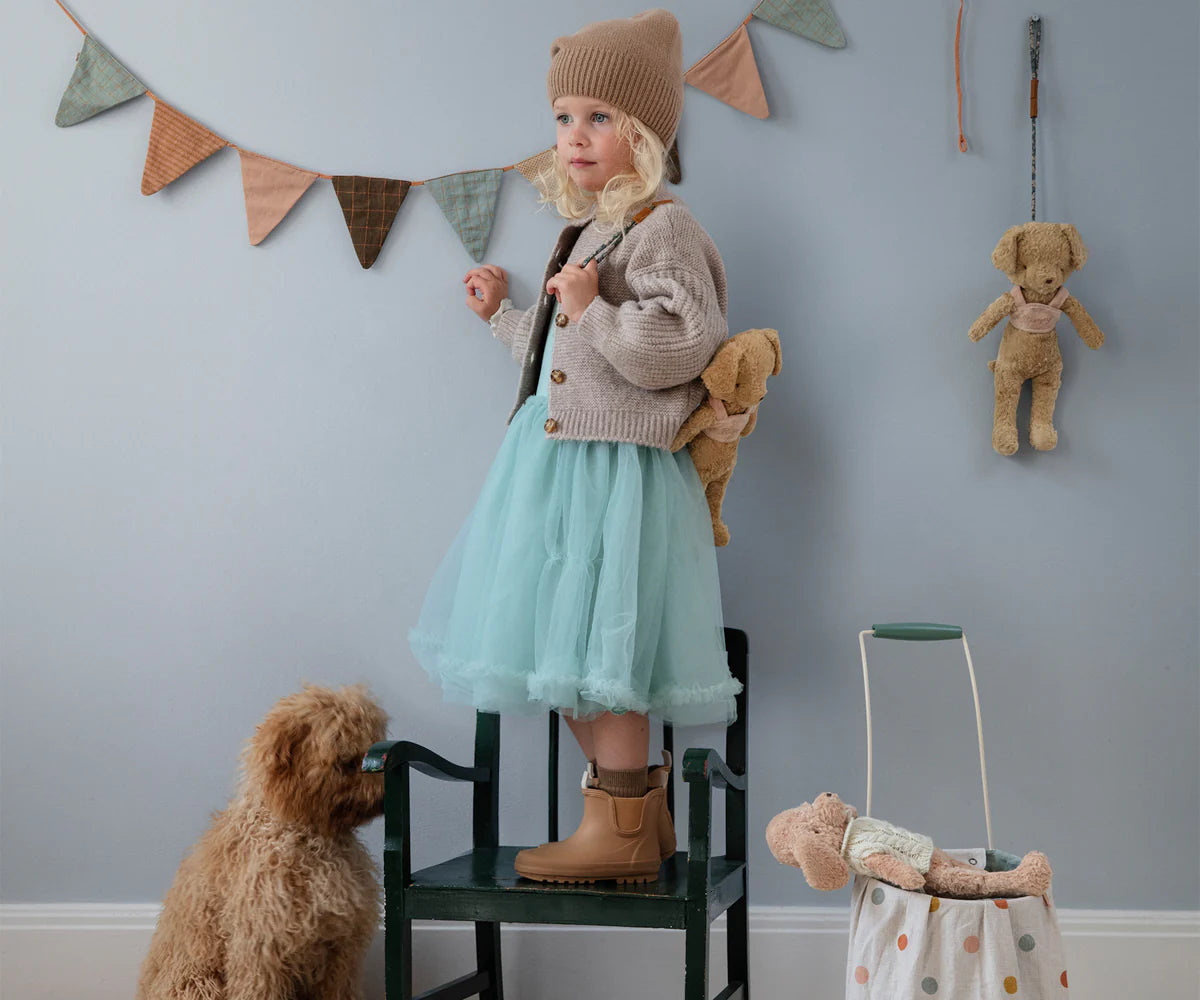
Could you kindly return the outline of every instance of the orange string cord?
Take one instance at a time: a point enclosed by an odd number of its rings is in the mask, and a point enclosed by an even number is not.
[[[752,21],[754,16],[753,12],[742,21],[740,26],[744,26],[748,24]]]
[[[82,33],[86,36],[88,33],[62,2],[62,0],[56,0],[56,2],[68,17]]]
[[[962,92],[960,62],[960,42],[964,0],[960,0],[960,4],[956,28],[955,47],[955,72],[956,78],[958,125],[959,131],[958,144],[959,150],[964,153],[969,150],[963,133],[962,118]]]

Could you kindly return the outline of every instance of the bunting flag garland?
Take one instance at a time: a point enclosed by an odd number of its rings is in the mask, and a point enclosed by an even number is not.
[[[553,146],[514,165],[516,170],[528,181],[536,186],[538,175],[553,162],[557,147]]]
[[[68,127],[145,93],[147,88],[123,66],[102,46],[89,35],[85,35],[83,45],[76,57],[76,65],[66,90],[63,95],[54,122],[60,127]]]
[[[685,82],[756,118],[765,119],[769,113],[766,98],[755,60],[748,32],[744,22],[718,46],[689,69],[685,76]]]
[[[141,188],[142,195],[153,195],[209,156],[228,145],[227,141],[162,101],[155,99],[155,108]]]
[[[843,48],[846,44],[846,39],[827,0],[761,0],[753,11],[752,15],[800,36],[805,37],[832,48]]]
[[[288,213],[319,175],[270,158],[239,149],[241,164],[249,240],[252,246],[261,243]]]
[[[357,255],[363,269],[369,269],[375,262],[390,231],[393,221],[411,186],[410,181],[348,175],[332,177],[332,183],[340,204]]]
[[[455,229],[464,245],[477,263],[482,261],[492,224],[503,171],[499,169],[487,169],[446,175],[426,181],[443,214]]]
[[[375,263],[410,187],[426,185],[473,260],[483,260],[492,228],[503,174],[513,169],[537,188],[539,175],[554,162],[555,147],[547,148],[510,166],[453,173],[423,181],[320,173],[249,151],[216,134],[161,99],[132,74],[77,21],[61,0],[54,0],[85,38],[70,80],[62,96],[55,120],[59,127],[71,126],[145,93],[155,105],[141,187],[143,195],[152,195],[225,146],[239,150],[249,241],[257,246],[276,228],[318,177],[330,179],[341,208],[360,264],[367,270]],[[754,17],[836,49],[847,43],[828,0],[758,0],[753,10],[727,38],[685,72],[685,82],[758,119],[767,118],[769,111],[747,27]],[[682,180],[677,140],[668,151],[667,178],[674,185]]]

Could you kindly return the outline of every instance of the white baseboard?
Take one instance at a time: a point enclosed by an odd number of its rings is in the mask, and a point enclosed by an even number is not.
[[[132,1000],[138,967],[151,939],[158,904],[1,904],[0,909],[0,996],[5,1000]],[[503,933],[506,995],[511,1000],[548,1000],[568,995],[574,1000],[604,1000],[679,997],[682,993],[683,933],[609,928],[506,925]],[[1067,955],[1071,993],[1082,1000],[1194,1000],[1200,993],[1200,911],[1058,910]],[[751,986],[757,1000],[842,1000],[848,914],[842,909],[807,907],[750,907]],[[415,986],[418,992],[473,969],[473,937],[469,924],[414,924]],[[367,1000],[383,999],[382,934],[378,935],[367,961],[365,978]],[[720,919],[713,928],[710,996],[724,983],[724,929]]]

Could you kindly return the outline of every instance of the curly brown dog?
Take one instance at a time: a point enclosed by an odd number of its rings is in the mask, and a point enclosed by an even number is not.
[[[281,699],[264,717],[242,755],[243,774],[238,793],[185,858],[168,893],[138,983],[137,1000],[358,1000],[361,961],[378,925],[378,884],[372,862],[353,829],[382,812],[382,777],[360,773],[361,760],[371,744],[385,737],[386,716],[360,686],[331,690],[307,685],[302,691]]]

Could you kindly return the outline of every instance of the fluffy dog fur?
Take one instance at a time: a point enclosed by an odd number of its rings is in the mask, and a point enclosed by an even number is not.
[[[281,700],[267,713],[243,752],[243,774],[238,793],[185,858],[168,893],[138,983],[137,1000],[357,1000],[361,995],[359,966],[378,924],[378,885],[372,862],[353,829],[382,812],[382,776],[360,773],[361,760],[371,744],[384,738],[386,716],[360,686],[331,690],[310,686]]]
[[[809,802],[778,814],[768,824],[766,838],[773,855],[782,863],[801,868],[810,886],[822,890],[837,890],[849,881],[851,868],[842,849],[844,836],[850,820],[858,816],[857,810],[843,803],[835,793],[826,792]],[[901,857],[884,852],[869,855],[865,860],[868,874],[908,890],[918,890],[949,898],[984,898],[1041,895],[1050,888],[1052,873],[1046,856],[1037,851],[1027,854],[1016,869],[1003,872],[983,871],[934,848],[928,872],[922,873]]]
[[[997,358],[988,364],[994,373],[995,404],[992,443],[996,452],[1009,456],[1018,450],[1016,415],[1021,388],[1025,380],[1032,380],[1033,388],[1029,442],[1037,450],[1052,450],[1058,442],[1052,420],[1061,381],[1063,363],[1056,332],[1030,333],[1009,322],[1003,334]],[[1069,275],[1083,266],[1088,254],[1074,225],[1031,222],[1007,230],[993,252],[992,263],[1016,285],[1027,303],[1050,303]],[[1061,308],[1074,325],[1080,338],[1092,349],[1100,348],[1105,336],[1079,301],[1068,295]],[[970,327],[969,338],[977,342],[999,322],[1016,311],[1016,301],[1011,290],[996,299]]]
[[[670,451],[675,452],[687,446],[705,490],[712,520],[715,546],[725,546],[730,540],[729,529],[721,518],[723,498],[737,460],[738,441],[752,432],[757,423],[757,406],[767,393],[766,382],[768,376],[778,375],[781,369],[781,348],[778,333],[772,329],[755,329],[742,332],[725,340],[701,376],[711,398],[721,401],[729,418],[747,415],[739,436],[730,440],[709,436],[723,422],[717,412],[707,400],[687,418],[674,439]]]

